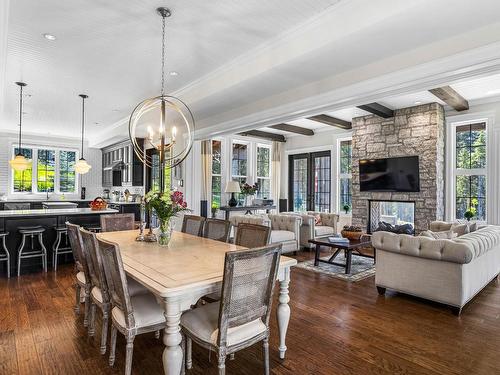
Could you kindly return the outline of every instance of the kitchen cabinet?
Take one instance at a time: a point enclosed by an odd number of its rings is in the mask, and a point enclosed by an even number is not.
[[[107,187],[118,186],[118,183],[113,184],[113,175],[115,172],[115,181],[121,181],[121,186],[143,186],[143,177],[144,169],[142,161],[136,156],[131,141],[124,141],[102,149],[102,183],[103,187]],[[143,139],[138,140],[139,147],[143,147]],[[116,178],[116,174],[120,174],[120,178]]]

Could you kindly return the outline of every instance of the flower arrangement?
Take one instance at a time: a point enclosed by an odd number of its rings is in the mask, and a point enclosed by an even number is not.
[[[241,187],[241,192],[240,192],[242,195],[249,196],[255,195],[258,190],[258,184],[256,183],[252,185],[247,184],[249,183],[244,183]]]
[[[160,222],[160,231],[158,239],[158,244],[166,246],[170,240],[171,231],[170,222],[171,219],[181,212],[188,210],[187,205],[183,197],[183,193],[179,191],[175,191],[171,193],[166,192],[162,193],[155,191],[149,191],[144,198],[147,209],[151,212],[153,209]]]

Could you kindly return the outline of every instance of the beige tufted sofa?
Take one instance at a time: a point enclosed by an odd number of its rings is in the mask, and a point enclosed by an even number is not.
[[[383,294],[387,288],[453,306],[455,312],[459,313],[465,304],[469,301],[500,273],[500,226],[486,226],[475,231],[450,240],[446,239],[433,239],[425,237],[416,237],[385,232],[375,232],[372,237],[372,244],[377,252],[376,276],[375,281],[380,293]]]
[[[309,243],[308,240],[315,239],[325,238],[340,232],[338,226],[339,218],[338,214],[318,212],[309,211],[304,213],[294,212],[285,212],[280,214],[285,215],[295,215],[301,217],[302,221],[300,229],[300,246],[310,249],[314,247],[314,245]],[[319,215],[321,219],[321,225],[315,225],[315,215]]]
[[[235,229],[235,234],[240,223],[246,223],[270,226],[271,230],[270,243],[282,243],[282,253],[293,252],[299,250],[300,232],[300,226],[302,221],[301,217],[278,214],[270,214],[268,215],[242,215],[234,216],[230,218],[231,223]]]

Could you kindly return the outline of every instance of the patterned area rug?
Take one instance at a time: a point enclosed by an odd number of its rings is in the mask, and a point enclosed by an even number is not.
[[[330,264],[320,262],[318,266],[314,266],[314,259],[298,263],[296,267],[302,268],[330,276],[347,281],[356,282],[367,278],[375,274],[375,266],[373,263],[373,259],[358,256],[353,254],[352,259],[351,274],[345,274],[345,269],[346,268]],[[343,254],[339,254],[335,260],[335,262],[341,263],[345,263],[345,258]],[[325,256],[320,258],[323,260],[328,260],[331,256]]]

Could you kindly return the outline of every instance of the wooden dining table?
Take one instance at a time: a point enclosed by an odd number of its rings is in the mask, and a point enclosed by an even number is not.
[[[165,375],[179,375],[183,366],[183,351],[181,347],[182,337],[181,332],[180,319],[183,312],[189,310],[201,297],[221,290],[224,267],[225,253],[246,248],[231,244],[208,239],[174,231],[168,247],[161,247],[156,243],[140,242],[134,241],[138,234],[137,230],[130,231],[108,232],[98,234],[99,238],[113,242],[119,245],[126,273],[147,288],[157,297],[158,303],[162,305],[166,320],[166,327],[164,331],[163,340],[165,347],[162,357]],[[285,342],[290,315],[289,297],[290,268],[298,263],[295,259],[283,256],[280,260],[278,279],[280,285],[277,310],[277,319],[279,335],[279,346],[280,358],[284,359],[287,348]]]

